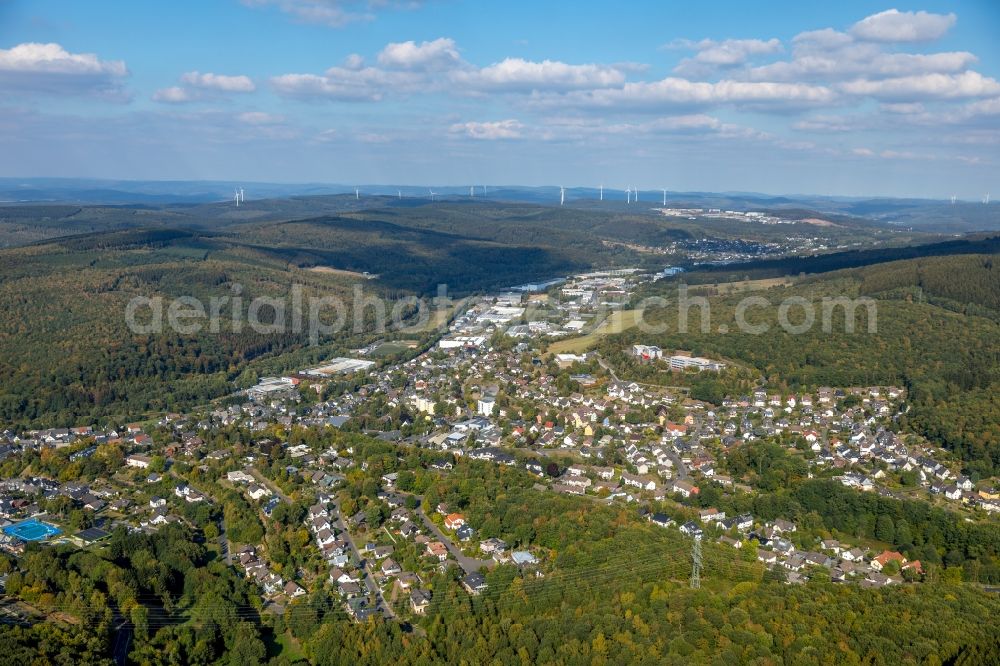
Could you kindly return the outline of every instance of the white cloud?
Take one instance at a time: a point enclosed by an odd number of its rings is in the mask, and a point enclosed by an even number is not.
[[[244,75],[230,76],[211,73],[201,73],[193,70],[182,75],[181,80],[185,85],[196,88],[226,92],[250,93],[256,91],[256,86],[250,78]]]
[[[840,48],[853,42],[852,37],[846,34],[830,28],[808,31],[797,34],[792,41],[797,53],[807,53],[819,50],[824,50]]]
[[[625,82],[625,69],[636,70],[635,64],[611,65],[587,64],[576,65],[553,60],[535,61],[513,58],[480,68],[461,59],[455,42],[448,37],[417,43],[413,41],[389,44],[377,55],[378,66],[364,66],[363,57],[356,55],[349,56],[344,66],[332,67],[321,75],[294,73],[273,77],[270,82],[278,94],[303,98],[322,98],[345,101],[379,101],[389,94],[431,93],[446,90],[459,94],[491,92],[515,92],[584,90],[621,85]]]
[[[90,53],[72,54],[57,43],[23,43],[8,49],[0,49],[0,89],[67,94],[96,94],[111,97],[122,97],[121,82],[129,73],[124,62],[119,60],[101,60],[97,55]]]
[[[124,76],[128,73],[123,61],[102,61],[94,54],[71,54],[56,43],[23,43],[6,50],[0,49],[0,71],[46,74],[96,75]]]
[[[153,94],[152,99],[157,102],[172,104],[178,104],[195,102],[207,99],[216,99],[221,95],[231,93],[251,93],[256,90],[256,86],[250,77],[243,75],[232,76],[192,71],[183,74],[180,78],[182,86],[173,86],[158,90]]]
[[[315,98],[323,98],[335,101],[367,102],[380,101],[388,90],[401,90],[414,81],[403,75],[390,73],[373,67],[358,69],[350,69],[342,67],[332,67],[322,75],[306,74],[289,74],[273,77],[271,83],[275,91],[281,95],[306,99]]]
[[[970,115],[987,115],[1000,114],[1000,97],[989,99],[976,101],[968,104],[965,109]]]
[[[928,74],[893,78],[880,80],[859,79],[839,84],[842,90],[850,95],[869,96],[878,99],[905,101],[914,101],[924,99],[949,99],[992,96],[1000,94],[1000,82],[973,71],[967,71],[960,74]]]
[[[956,14],[950,13],[945,15],[929,13],[925,11],[909,12],[901,12],[896,9],[890,9],[885,11],[869,16],[854,24],[850,30],[851,34],[860,39],[879,42],[915,42],[935,40],[943,36],[956,22]]]
[[[869,77],[885,77],[932,73],[951,73],[962,72],[978,59],[969,52],[949,52],[929,54],[891,53],[879,52],[873,45],[861,44],[851,44],[819,54],[796,55],[791,61],[781,61],[750,69],[747,78],[760,81],[775,80],[781,81],[814,80],[832,81],[862,75]]]
[[[521,137],[524,125],[515,118],[499,121],[477,122],[473,121],[453,124],[450,129],[452,133],[459,133],[471,138],[483,140],[514,139]]]
[[[721,41],[706,39],[699,42],[688,42],[689,47],[697,51],[695,56],[683,60],[674,68],[675,73],[687,75],[700,75],[709,73],[715,68],[728,68],[745,64],[751,56],[776,53],[782,51],[783,47],[778,39],[773,38],[768,40],[752,39],[729,39]]]
[[[611,108],[655,109],[683,105],[756,104],[776,104],[789,107],[830,103],[836,100],[837,94],[827,87],[808,84],[773,82],[754,82],[731,80],[723,80],[716,82],[695,81],[674,77],[669,77],[660,81],[627,83],[623,87],[583,91],[545,101],[558,104],[567,102],[586,107]]]
[[[164,103],[179,104],[194,101],[199,97],[188,89],[177,86],[170,87],[158,90],[152,96],[153,101]]]
[[[452,78],[458,84],[480,90],[508,90],[512,91],[589,89],[621,85],[625,80],[625,74],[619,69],[612,66],[592,64],[575,65],[553,60],[530,61],[519,58],[507,58],[503,61],[478,69],[469,69],[454,72]]]
[[[357,70],[364,68],[364,58],[360,55],[355,53],[347,56],[344,60],[344,66],[346,69]]]
[[[460,63],[461,59],[454,41],[449,38],[439,38],[432,41],[425,41],[418,44],[412,40],[400,43],[390,43],[378,54],[378,63],[384,67],[389,68],[417,70],[440,70],[452,67]]]

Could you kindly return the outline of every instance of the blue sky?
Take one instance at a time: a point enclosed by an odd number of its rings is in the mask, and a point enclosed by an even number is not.
[[[511,1],[490,3],[449,0],[215,0],[211,2],[0,1],[0,175],[448,185],[468,183],[665,188],[673,190],[735,190],[794,193],[979,197],[1000,187],[1000,6],[991,0],[907,3],[695,2],[572,3]]]

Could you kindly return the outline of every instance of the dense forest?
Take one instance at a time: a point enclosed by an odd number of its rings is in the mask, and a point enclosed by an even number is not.
[[[235,379],[254,377],[256,367],[274,372],[273,360],[283,359],[276,369],[297,367],[326,358],[352,342],[350,336],[324,337],[318,346],[310,346],[307,332],[256,333],[244,322],[249,304],[257,295],[288,299],[292,283],[302,286],[303,297],[339,295],[350,309],[350,283],[338,276],[296,270],[252,252],[174,230],[130,231],[62,239],[55,243],[0,252],[0,308],[5,313],[0,325],[0,422],[45,427],[90,424],[103,419],[134,420],[151,411],[174,411],[233,392]],[[170,330],[168,300],[180,296],[197,297],[207,308],[212,297],[242,298],[243,324],[231,326],[234,299],[220,313],[222,321],[216,335],[204,321],[200,332],[185,334]],[[162,332],[134,333],[126,323],[126,307],[133,297],[164,298]],[[151,308],[139,308],[135,323],[152,323]],[[264,307],[258,316],[262,323],[273,322],[274,310]]]
[[[740,296],[711,296],[713,288],[707,285],[691,292],[710,296],[710,332],[701,330],[701,308],[693,307],[687,333],[679,333],[677,297],[669,305],[646,312],[646,322],[665,327],[664,333],[648,335],[635,328],[601,341],[600,350],[630,377],[658,383],[676,383],[676,377],[654,365],[641,365],[626,352],[632,343],[657,344],[666,350],[687,349],[697,354],[731,359],[756,369],[771,386],[793,391],[828,386],[897,385],[907,389],[909,410],[899,423],[962,455],[969,472],[985,477],[1000,471],[1000,404],[994,399],[1000,389],[1000,321],[994,308],[998,286],[997,255],[958,255],[952,257],[908,260],[810,278],[791,287],[779,287],[755,294],[769,300],[773,307],[753,307],[747,316],[749,324],[769,327],[762,335],[734,330],[726,335],[715,332],[720,324],[732,326]],[[829,332],[824,332],[821,319],[823,298],[874,296],[877,331],[869,332],[866,307],[858,307],[854,332],[847,332],[844,307],[832,309]],[[816,324],[803,333],[791,333],[778,325],[778,304],[790,297],[805,299],[816,311]],[[725,386],[715,379],[698,378],[716,385],[714,395],[722,396]],[[795,307],[788,321],[801,323],[803,309]],[[675,285],[658,287],[668,297]],[[746,391],[745,382],[729,387]]]

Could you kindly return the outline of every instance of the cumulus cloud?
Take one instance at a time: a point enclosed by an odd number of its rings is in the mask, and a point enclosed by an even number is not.
[[[949,99],[993,96],[1000,94],[1000,83],[971,70],[958,74],[929,74],[900,77],[879,80],[859,79],[840,84],[841,89],[848,94],[891,100]]]
[[[792,107],[829,103],[835,100],[837,94],[832,90],[822,86],[794,83],[723,80],[715,82],[695,81],[674,77],[668,77],[660,81],[627,83],[620,87],[571,93],[555,101],[563,101],[586,107],[607,108],[657,109],[671,106],[690,105],[743,104],[765,105],[771,103]]]
[[[334,101],[365,102],[380,101],[389,90],[408,90],[416,81],[405,74],[387,71],[372,67],[364,67],[360,69],[352,69],[344,67],[334,67],[327,70],[323,75],[305,74],[287,74],[271,78],[271,84],[277,94],[304,99],[326,99]]]
[[[460,63],[461,59],[454,41],[449,38],[439,38],[432,41],[425,41],[418,44],[412,40],[400,43],[390,43],[380,52],[377,59],[382,67],[415,70],[438,70],[450,68]]]
[[[621,85],[625,80],[624,72],[613,66],[590,64],[575,65],[553,60],[530,61],[519,58],[507,58],[501,62],[478,69],[469,69],[455,72],[452,77],[458,84],[480,90],[510,90],[514,91],[587,89]]]
[[[250,78],[244,75],[230,76],[211,73],[201,73],[193,70],[182,75],[181,80],[185,85],[196,88],[226,92],[234,92],[249,93],[256,91],[256,86]]]
[[[205,99],[216,99],[222,95],[233,93],[251,93],[256,90],[256,86],[250,77],[243,75],[232,76],[192,71],[183,74],[180,78],[182,86],[173,86],[158,90],[153,94],[152,99],[157,102],[171,104],[180,104],[201,101]]]
[[[789,61],[781,61],[749,69],[747,76],[752,80],[794,81],[798,80],[831,81],[862,75],[869,77],[886,77],[927,73],[952,73],[964,71],[978,59],[973,54],[966,52],[949,52],[929,54],[885,53],[871,46],[850,43],[852,45],[829,50],[822,54],[812,54],[798,55]]]
[[[463,60],[454,41],[449,38],[439,38],[431,41],[391,43],[381,50],[377,57],[377,66],[365,66],[363,58],[357,54],[348,57],[344,65],[330,68],[322,74],[294,73],[272,77],[271,84],[278,94],[303,98],[324,98],[337,101],[378,101],[392,93],[423,93],[450,90],[458,94],[496,92],[566,91],[621,86],[626,80],[625,69],[635,69],[634,65],[572,64],[553,60],[531,61],[520,58],[509,58],[491,65],[479,67]]]
[[[768,40],[752,39],[729,39],[721,41],[706,39],[696,42],[686,42],[687,46],[697,51],[695,56],[683,59],[674,69],[674,73],[686,75],[701,75],[706,74],[717,68],[729,68],[745,64],[751,56],[777,53],[783,50],[783,46],[778,39],[773,38]]]
[[[917,42],[934,40],[943,36],[956,22],[956,14],[950,13],[945,15],[929,13],[925,11],[909,12],[901,12],[896,9],[890,9],[885,11],[869,16],[854,24],[850,30],[851,34],[860,39],[878,42]]]
[[[101,60],[97,55],[90,53],[70,53],[57,43],[36,43],[21,43],[9,49],[0,49],[0,88],[10,91],[33,92],[64,94],[93,94],[109,97],[123,97],[122,81],[129,73],[124,62],[119,60]]]

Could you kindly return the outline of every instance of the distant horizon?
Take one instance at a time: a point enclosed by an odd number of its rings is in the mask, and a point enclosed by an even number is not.
[[[329,181],[309,181],[247,180],[216,178],[193,179],[177,178],[160,178],[140,179],[75,176],[0,176],[0,183],[8,181],[59,181],[69,183],[80,183],[85,182],[134,185],[207,184],[227,187],[270,186],[291,188],[298,187],[324,187],[343,191],[316,194],[312,196],[328,196],[353,195],[355,188],[445,188],[466,190],[446,194],[450,197],[468,197],[469,183],[456,183],[452,184],[434,183],[370,182],[353,184]],[[849,194],[807,192],[773,192],[753,190],[721,189],[672,189],[667,187],[667,195],[729,195],[779,198],[860,199],[913,200],[932,202],[948,202],[951,197],[913,196],[859,193]],[[511,184],[476,183],[476,198],[481,197],[481,188],[485,185],[488,197],[489,190],[553,190],[557,192],[561,186],[568,192],[584,190],[598,192],[601,185]],[[626,186],[613,186],[604,184],[604,191],[623,195]],[[638,186],[638,192],[662,193],[664,187]],[[982,203],[981,198],[965,198],[956,195],[956,203]],[[368,192],[367,196],[393,198],[393,192]],[[260,200],[279,198],[292,195],[269,194],[263,197],[252,197]],[[421,198],[410,193],[409,198]],[[361,195],[366,195],[363,189]]]

